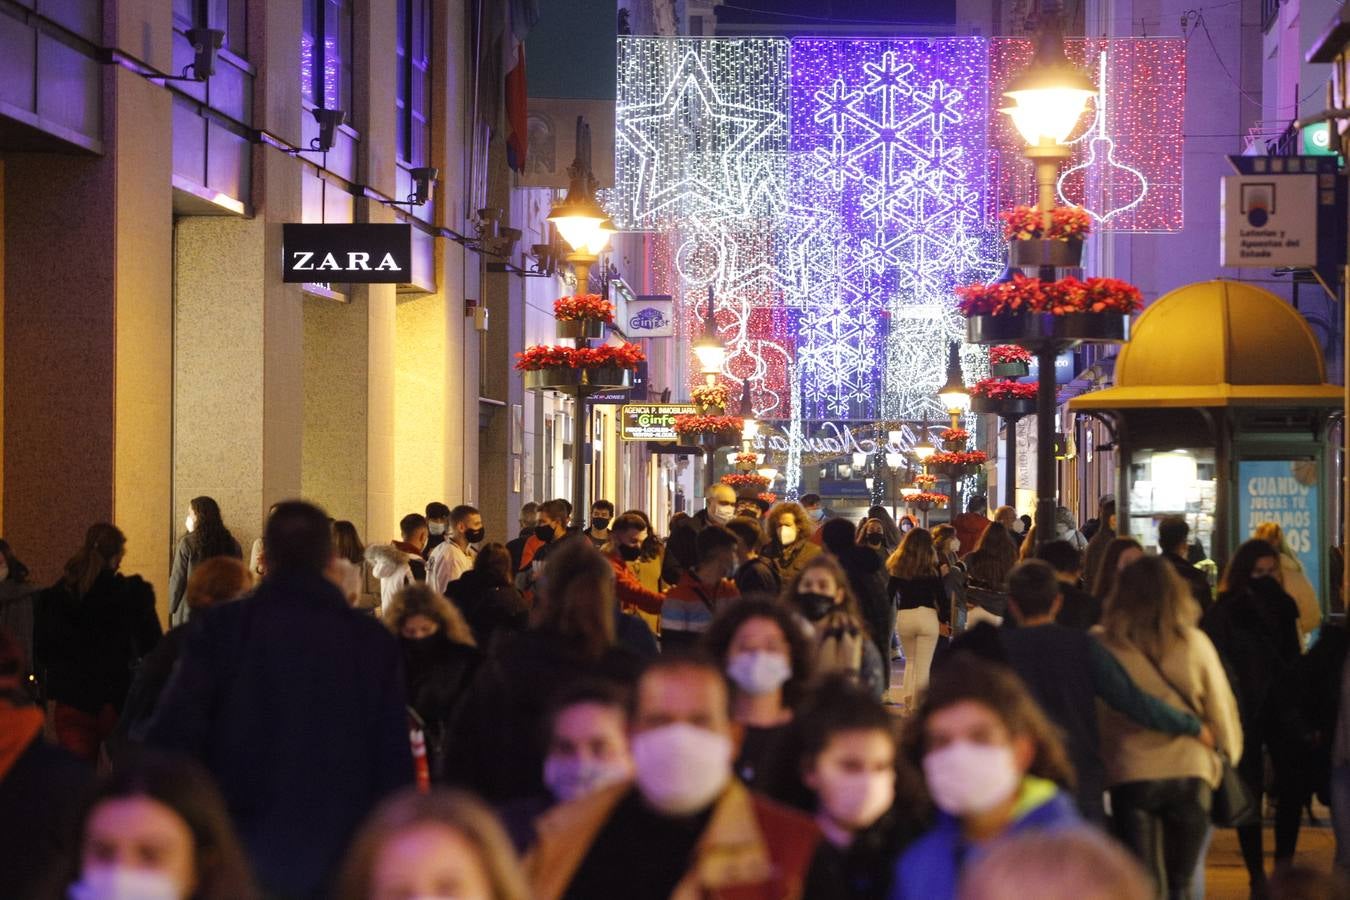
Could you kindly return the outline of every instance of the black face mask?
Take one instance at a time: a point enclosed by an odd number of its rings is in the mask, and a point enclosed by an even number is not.
[[[536,538],[545,543],[549,543],[554,539],[555,535],[554,527],[550,525],[542,525],[535,525],[534,534]]]
[[[592,530],[597,531],[603,531],[608,529],[611,520],[607,518],[593,518],[592,523]]]
[[[618,548],[619,556],[626,561],[634,561],[638,560],[641,554],[641,549],[639,546],[619,545]]]
[[[438,655],[442,640],[442,635],[439,631],[428,636],[421,638],[409,638],[400,636],[399,640],[404,658],[410,668],[419,668],[434,662]]]
[[[834,598],[827,595],[809,592],[797,594],[797,602],[803,615],[810,621],[818,621],[826,615],[834,605]]]
[[[864,536],[865,543],[873,547],[878,547],[882,545],[884,541],[884,535],[877,533],[869,533]]]
[[[1268,575],[1265,576],[1253,577],[1250,582],[1252,589],[1257,593],[1268,596],[1272,596],[1283,593],[1283,588],[1275,577]]]
[[[481,542],[485,536],[485,528],[481,528],[468,530],[464,533],[467,543],[474,544]]]

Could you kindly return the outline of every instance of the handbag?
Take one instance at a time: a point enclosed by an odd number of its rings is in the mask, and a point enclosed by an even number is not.
[[[1261,823],[1260,810],[1249,788],[1225,752],[1215,749],[1221,765],[1220,783],[1213,789],[1210,814],[1211,822],[1218,827],[1238,827]],[[1180,697],[1183,703],[1194,716],[1203,723],[1203,716],[1191,703],[1186,694],[1169,679],[1157,661],[1141,651],[1142,655],[1148,660],[1165,684]]]

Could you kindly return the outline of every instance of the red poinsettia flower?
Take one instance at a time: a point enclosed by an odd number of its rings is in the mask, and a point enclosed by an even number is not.
[[[609,324],[613,324],[615,311],[613,305],[596,294],[580,294],[561,298],[554,302],[554,315],[557,320],[562,321],[588,319],[597,319]]]
[[[756,474],[729,474],[721,476],[721,483],[735,488],[748,487],[762,488],[767,487],[769,483],[769,479],[763,476]]]
[[[1005,240],[1027,240],[1042,239],[1066,241],[1085,238],[1091,231],[1091,218],[1085,210],[1077,206],[1057,207],[1051,211],[1051,221],[1049,229],[1045,228],[1043,215],[1036,206],[1019,205],[998,215],[1003,222],[1003,235]]]
[[[1142,294],[1136,287],[1118,279],[1094,278],[1083,281],[1072,276],[1049,282],[1027,277],[1018,272],[1014,274],[1011,281],[988,284],[965,285],[954,289],[959,299],[958,310],[967,317],[978,315],[1015,315],[1023,313],[1049,313],[1055,315],[1086,313],[1111,313],[1134,314],[1143,308]]]
[[[905,502],[910,505],[917,505],[925,503],[938,506],[945,506],[949,501],[948,495],[940,493],[926,491],[911,495],[905,498]]]
[[[1001,379],[987,378],[981,380],[970,388],[970,396],[997,400],[1002,399],[1035,399],[1038,389],[1038,383],[1024,383]]]
[[[1030,363],[1031,355],[1029,351],[1019,346],[1013,345],[999,345],[991,348],[989,352],[989,360],[991,364],[996,365],[1016,363]]]
[[[741,432],[743,426],[743,420],[738,416],[710,415],[699,415],[690,414],[675,416],[673,425],[676,432],[684,434]]]
[[[591,348],[578,348],[544,345],[533,346],[518,354],[515,368],[520,371],[532,371],[553,368],[578,368],[583,369],[606,368],[618,368],[635,369],[646,358],[642,349],[635,344],[624,343],[616,346],[607,345]]]
[[[949,452],[942,451],[932,454],[924,463],[929,466],[970,465],[982,464],[988,461],[988,455],[981,451]]]

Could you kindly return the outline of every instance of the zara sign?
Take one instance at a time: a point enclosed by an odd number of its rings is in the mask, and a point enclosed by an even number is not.
[[[283,225],[284,283],[404,283],[411,279],[411,224],[306,224],[288,223]]]

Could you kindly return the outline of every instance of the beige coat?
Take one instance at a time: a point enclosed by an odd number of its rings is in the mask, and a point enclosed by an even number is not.
[[[1301,564],[1297,559],[1286,551],[1281,553],[1279,558],[1280,566],[1278,578],[1286,593],[1295,600],[1299,613],[1298,627],[1302,644],[1304,639],[1319,627],[1322,621],[1322,612],[1316,591],[1304,572]]]
[[[1216,745],[1235,765],[1242,755],[1242,731],[1236,701],[1218,654],[1210,639],[1197,628],[1188,628],[1184,640],[1174,642],[1160,663],[1168,681],[1136,646],[1108,640],[1099,625],[1093,631],[1142,691],[1188,713],[1195,709],[1214,735]],[[1169,735],[1148,730],[1098,701],[1102,751],[1108,787],[1129,782],[1196,776],[1217,787],[1222,770],[1218,756],[1194,737]],[[1167,682],[1185,692],[1186,703]]]

